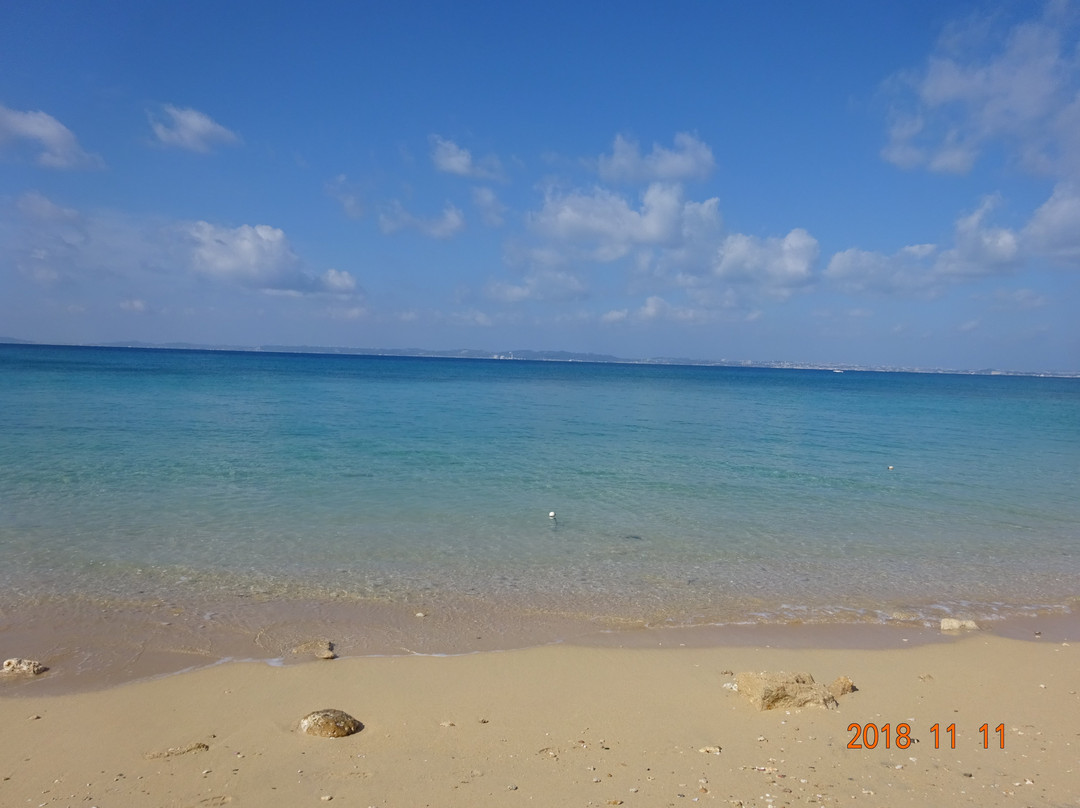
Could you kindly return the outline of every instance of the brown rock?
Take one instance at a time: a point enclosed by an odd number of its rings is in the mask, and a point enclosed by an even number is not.
[[[292,649],[292,653],[297,654],[312,654],[316,657],[321,659],[330,660],[337,658],[334,648],[334,644],[331,640],[319,639],[304,643]]]
[[[817,683],[809,673],[765,672],[747,672],[736,675],[737,691],[746,695],[759,710],[784,709],[794,709],[811,706],[835,709],[838,705],[836,699],[825,686]]]
[[[829,693],[838,700],[841,696],[857,691],[858,689],[850,678],[846,676],[840,676],[828,686]]]
[[[302,732],[319,737],[343,737],[356,733],[363,729],[363,724],[359,721],[343,711],[335,709],[324,709],[313,712],[301,719],[299,727]]]

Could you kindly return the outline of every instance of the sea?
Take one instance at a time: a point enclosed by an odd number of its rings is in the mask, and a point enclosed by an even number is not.
[[[1080,612],[1080,379],[1052,377],[155,349],[1,345],[0,361],[0,656],[41,654],[84,671],[121,666],[178,667],[187,658],[282,656],[308,636],[332,637],[345,653],[455,652],[562,640],[584,629],[611,632],[675,626],[849,624],[933,625],[946,615],[987,623],[1016,617]]]

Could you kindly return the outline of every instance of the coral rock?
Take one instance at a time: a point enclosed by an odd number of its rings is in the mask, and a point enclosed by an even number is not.
[[[292,653],[297,654],[311,654],[318,658],[326,660],[331,660],[338,657],[334,650],[334,642],[323,639],[319,639],[304,643],[292,649]]]
[[[838,706],[837,700],[824,685],[816,683],[810,673],[764,672],[747,672],[736,675],[737,691],[746,695],[759,710],[784,709],[792,709],[813,706],[834,709]]]
[[[858,689],[850,678],[846,676],[840,676],[828,686],[829,693],[838,700],[841,696],[857,691]]]
[[[307,734],[322,737],[342,737],[351,735],[363,729],[363,724],[359,721],[343,711],[335,709],[324,709],[313,712],[301,719],[300,724],[300,730]]]
[[[970,630],[977,630],[978,627],[974,620],[964,620],[953,618],[942,618],[940,624],[940,629],[943,631]]]
[[[48,668],[38,661],[20,658],[12,658],[7,660],[3,664],[3,673],[38,675],[48,670]]]

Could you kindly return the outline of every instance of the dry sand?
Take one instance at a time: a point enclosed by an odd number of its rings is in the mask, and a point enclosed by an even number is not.
[[[1080,806],[1080,644],[1055,635],[1027,641],[975,632],[952,641],[888,648],[771,648],[758,646],[631,648],[562,645],[450,657],[412,656],[343,659],[277,667],[255,662],[233,663],[93,692],[35,697],[32,685],[0,700],[0,806],[312,806],[325,804],[387,808],[426,806],[734,806],[877,805]],[[859,687],[834,709],[758,712],[743,695],[724,687],[734,671],[810,671],[819,682],[847,674]],[[361,733],[342,739],[311,738],[296,731],[299,718],[319,708],[341,708],[364,722]],[[891,725],[888,749],[881,733],[876,749],[848,749],[853,725]],[[896,726],[910,724],[911,747],[896,748]],[[948,725],[955,725],[956,749],[949,748]],[[933,724],[939,724],[939,749],[934,745]],[[995,729],[1003,723],[1005,750]]]

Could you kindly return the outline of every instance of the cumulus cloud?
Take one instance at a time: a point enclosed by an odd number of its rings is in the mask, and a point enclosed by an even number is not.
[[[643,320],[672,320],[682,322],[696,322],[704,319],[704,313],[693,308],[674,305],[670,303],[662,297],[653,295],[647,298],[645,302],[638,312],[638,317]]]
[[[935,245],[910,245],[890,255],[853,248],[836,253],[830,260],[824,276],[844,291],[853,294],[872,292],[886,294],[894,292],[925,293],[936,287],[938,283],[930,259],[938,253]]]
[[[1019,263],[1020,249],[1018,236],[1011,229],[988,226],[985,221],[989,213],[999,202],[997,197],[992,196],[984,199],[981,205],[973,212],[958,219],[954,232],[954,246],[940,255],[936,269],[945,275],[973,275],[980,276],[998,274],[1011,270]]]
[[[179,148],[200,153],[209,153],[216,145],[227,146],[239,144],[241,139],[234,132],[219,124],[203,112],[190,108],[181,108],[167,104],[162,107],[168,120],[163,122],[148,114],[152,129],[159,142],[167,146]]]
[[[726,237],[720,247],[714,269],[714,273],[725,280],[752,283],[775,296],[786,297],[797,287],[806,285],[811,279],[813,265],[818,256],[819,248],[817,240],[802,228],[795,228],[782,238],[776,237],[762,238],[741,234],[733,234]]]
[[[613,261],[624,256],[636,245],[675,245],[681,236],[685,218],[699,219],[702,211],[699,203],[684,203],[681,186],[675,184],[653,183],[642,194],[640,207],[636,209],[621,195],[599,187],[586,191],[576,190],[566,193],[549,192],[540,211],[530,216],[530,224],[539,233],[557,241],[582,246],[588,250],[594,261]]]
[[[629,310],[625,308],[608,311],[600,316],[600,322],[603,324],[611,324],[624,322],[629,318],[630,314]]]
[[[835,253],[823,275],[844,291],[855,294],[864,292],[887,293],[897,292],[925,296],[934,296],[941,293],[947,285],[968,279],[1005,274],[1016,268],[1021,258],[1021,240],[1013,230],[990,226],[985,220],[998,201],[996,197],[987,197],[974,212],[960,216],[955,223],[953,245],[944,251],[936,245],[926,244],[908,246],[891,255],[857,249],[850,249]]]
[[[403,229],[414,229],[429,237],[439,239],[450,239],[465,226],[465,218],[463,212],[449,201],[440,216],[426,219],[417,217],[407,211],[398,200],[393,200],[379,216],[379,226],[381,231],[388,235]]]
[[[1045,203],[1036,210],[1023,232],[1024,238],[1033,251],[1047,256],[1057,262],[1074,267],[1080,267],[1080,196],[1074,184],[1059,184]]]
[[[349,272],[331,268],[325,271],[320,277],[321,284],[325,290],[336,293],[343,294],[353,293],[357,287],[355,279]]]
[[[283,231],[268,225],[243,225],[233,228],[222,227],[201,220],[181,226],[191,245],[191,265],[194,271],[217,280],[229,281],[252,289],[269,292],[293,294],[327,293],[345,295],[355,292],[356,282],[350,273],[330,268],[320,275],[309,272],[292,249]]]
[[[212,277],[229,279],[256,287],[272,286],[293,274],[299,268],[299,260],[290,247],[283,231],[268,225],[244,225],[234,228],[224,228],[205,221],[198,221],[186,226],[193,248],[193,265],[196,270]]]
[[[178,314],[183,300],[208,300],[231,289],[242,295],[256,293],[326,301],[327,306],[356,307],[362,304],[363,293],[352,274],[340,269],[313,270],[293,251],[283,231],[267,225],[224,226],[204,221],[179,221],[102,209],[82,210],[58,204],[39,192],[27,192],[9,208],[0,207],[0,274],[18,275],[43,289],[41,293],[72,310],[124,313],[128,316],[158,317]],[[212,286],[218,289],[209,298],[206,291]]]
[[[712,312],[706,309],[674,304],[659,295],[649,295],[638,309],[612,309],[600,315],[599,322],[604,325],[613,325],[625,323],[634,323],[638,324],[664,321],[686,324],[703,323],[712,319]]]
[[[993,143],[1004,143],[1015,161],[1033,172],[1077,176],[1080,169],[1080,63],[1077,59],[1076,27],[1058,18],[1065,8],[1059,3],[1048,3],[1041,18],[1021,22],[1001,33],[992,20],[972,18],[947,30],[923,68],[894,76],[887,84],[894,100],[888,142],[882,151],[883,158],[903,168],[923,166],[935,171],[961,173],[969,171],[986,147]]]
[[[470,151],[450,140],[434,134],[429,139],[431,146],[431,157],[436,169],[440,171],[474,179],[491,180],[499,180],[503,178],[501,163],[495,155],[487,156],[478,161],[474,160]]]
[[[715,161],[709,146],[690,133],[677,133],[674,138],[674,149],[669,149],[654,143],[651,153],[642,156],[638,143],[620,135],[616,136],[611,155],[601,155],[598,161],[598,171],[601,177],[610,182],[667,182],[683,180],[698,180],[706,178],[715,167]]]
[[[90,169],[101,168],[105,165],[101,157],[86,152],[79,144],[74,134],[54,117],[42,111],[17,111],[0,104],[0,148],[10,141],[28,142],[37,153],[34,161],[40,166],[56,169]]]

